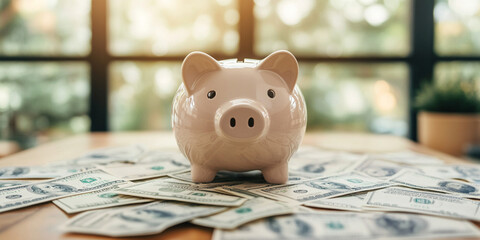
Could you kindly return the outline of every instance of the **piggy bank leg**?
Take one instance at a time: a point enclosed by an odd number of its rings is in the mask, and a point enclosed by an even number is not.
[[[214,179],[216,175],[216,171],[206,167],[197,165],[192,165],[191,168],[192,181],[197,183],[210,182]]]
[[[288,164],[281,164],[273,166],[262,170],[263,175],[265,180],[270,183],[277,184],[283,184],[287,182],[288,178]]]

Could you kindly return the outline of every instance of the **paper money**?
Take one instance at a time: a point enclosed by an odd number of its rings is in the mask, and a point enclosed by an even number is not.
[[[327,199],[318,199],[314,201],[305,203],[304,205],[310,207],[341,210],[352,211],[363,211],[362,207],[364,203],[364,200],[367,194],[365,193],[360,193],[356,194],[347,195],[339,197]]]
[[[83,172],[77,173],[71,175],[50,180],[33,183],[25,185],[16,186],[0,189],[0,212],[3,212],[32,205],[50,201],[63,197],[89,192],[106,188],[116,185],[128,182],[106,173],[99,169],[94,169]]]
[[[145,153],[145,149],[139,145],[132,145],[128,146],[114,147],[108,148],[98,149],[91,152],[83,156],[73,159],[54,162],[49,164],[49,166],[87,166],[102,165],[119,162],[125,162],[134,163],[138,161],[141,156]]]
[[[459,196],[470,198],[480,199],[480,185],[473,183],[468,183],[456,180],[437,178],[438,177],[428,176],[423,174],[410,171],[402,171],[391,179],[389,181],[395,184],[418,189],[435,191],[449,193]]]
[[[365,157],[361,154],[357,154],[345,152],[325,150],[317,147],[311,146],[302,145],[293,155],[290,160],[298,160],[300,161],[308,159],[311,160],[317,160],[321,162],[329,161],[333,160],[337,160],[356,161]]]
[[[290,202],[304,203],[324,198],[330,198],[343,195],[386,187],[392,185],[385,181],[353,172],[332,176],[313,179],[295,184],[269,187],[252,190],[252,192],[265,197]]]
[[[369,157],[373,159],[377,159],[389,161],[398,163],[402,164],[417,165],[426,165],[433,164],[431,165],[441,164],[444,162],[443,161],[435,157],[408,150],[404,150],[406,151],[393,152],[374,154],[370,154]]]
[[[62,227],[64,231],[116,237],[141,236],[155,234],[159,233],[170,227],[180,223],[188,221],[197,217],[206,216],[225,210],[225,207],[220,207],[182,203],[167,201],[162,201],[139,206],[116,208],[85,212],[67,221]]]
[[[225,193],[236,196],[245,197],[252,196],[251,192],[246,195],[242,193],[232,192],[227,189],[223,189],[224,186],[231,186],[242,183],[249,184],[261,184],[266,185],[266,183],[261,172],[257,170],[256,171],[242,172],[219,171],[213,181],[206,183],[196,183],[195,187],[199,189],[207,190],[216,192],[221,193]],[[169,174],[170,177],[184,181],[192,182],[191,177],[191,172],[191,171],[174,174]],[[258,197],[257,195],[253,197]]]
[[[293,160],[290,164],[289,168],[290,172],[295,174],[300,175],[307,177],[318,177],[332,175],[338,173],[347,171],[351,169],[354,164],[354,162],[342,160],[336,160],[324,161],[324,162],[316,160],[307,160],[299,161]]]
[[[436,193],[396,187],[391,187],[385,189],[369,192],[366,197],[364,202],[365,206],[386,208],[408,212],[421,213],[433,215],[480,221],[480,202],[458,197],[452,195]]]
[[[397,163],[379,160],[377,160],[370,158],[368,158],[358,163],[360,164],[355,166],[354,171],[360,172],[369,176],[385,180],[392,177],[400,171],[409,168],[404,165],[403,166]]]
[[[33,181],[16,180],[0,180],[0,188],[5,188],[15,186],[24,185],[32,182]]]
[[[172,161],[179,162],[185,164],[189,164],[189,161],[183,155],[183,154],[177,151],[165,150],[154,150],[146,152],[145,152],[140,156],[136,162],[137,163],[151,163],[168,161]]]
[[[241,240],[245,239],[254,240],[276,240],[280,239],[284,240],[337,239],[341,240],[360,239],[413,238],[419,239],[436,238],[471,237],[479,237],[480,233],[476,226],[467,221],[412,214],[390,213],[356,213],[324,211],[317,211],[313,212],[306,212],[283,216],[278,216],[253,222],[245,225],[235,230],[229,230],[215,229],[213,236],[213,240]]]
[[[248,222],[258,219],[273,216],[286,214],[294,212],[294,208],[284,203],[270,200],[263,198],[254,198],[248,200],[241,206],[234,208],[228,210],[208,217],[199,218],[192,220],[192,223],[203,226],[216,228],[229,229],[233,229]]]
[[[167,200],[171,200],[201,204],[223,206],[238,206],[244,203],[247,200],[239,197],[200,190],[196,186],[196,184],[173,179],[165,178],[167,179],[157,179],[127,187],[115,190],[116,193],[133,196]]]
[[[109,188],[88,193],[63,198],[53,201],[53,203],[66,212],[70,214],[84,211],[118,206],[148,202],[154,201],[152,199],[148,199],[122,195],[112,192],[115,190],[120,188],[120,186],[114,186]]]
[[[0,179],[41,179],[61,177],[85,170],[88,170],[89,168],[83,166],[79,167],[71,166],[62,166],[58,167],[46,166],[13,166],[11,167],[4,167],[0,168]]]
[[[473,182],[480,183],[480,165],[466,164],[464,165],[450,165],[428,166],[417,166],[416,168],[423,172],[425,175],[437,177],[442,178],[462,179]]]
[[[184,172],[190,169],[190,165],[187,165],[183,163],[172,160],[168,160],[164,161],[158,161],[153,163],[131,164],[127,164],[119,163],[98,167],[115,176],[128,180],[139,180],[159,177],[168,175],[173,173]]]
[[[217,190],[222,191],[229,194],[249,199],[258,197],[262,197],[262,195],[257,194],[253,192],[253,190],[263,188],[275,186],[279,186],[280,185],[267,183],[264,181],[261,182],[252,182],[234,183],[226,185],[219,186],[211,190]],[[290,175],[288,178],[287,184],[293,184],[304,181],[310,179],[305,177]]]
[[[254,171],[242,172],[221,171],[217,172],[217,173],[214,179],[211,183],[225,183],[243,181],[265,181],[261,172],[257,170]],[[183,173],[171,174],[167,175],[171,177],[173,178],[185,181],[192,182],[191,172],[181,172]]]
[[[293,156],[289,162],[289,167],[290,173],[294,173],[299,175],[306,176],[315,177],[326,176],[350,170],[356,162],[362,161],[365,157],[361,155],[345,153],[329,152],[321,151],[315,148],[309,147],[311,148],[302,148],[302,151],[298,152]]]

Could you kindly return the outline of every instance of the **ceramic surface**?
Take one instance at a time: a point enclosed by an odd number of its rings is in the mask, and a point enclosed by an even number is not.
[[[236,59],[217,61],[203,52],[192,52],[185,59],[182,65],[183,84],[178,89],[173,105],[172,124],[177,143],[181,151],[191,162],[193,182],[208,182],[213,180],[217,171],[222,170],[238,171],[261,170],[266,181],[273,183],[285,183],[288,178],[288,161],[303,139],[306,126],[306,108],[303,96],[296,84],[298,73],[298,64],[294,56],[289,51],[276,51],[261,61],[248,59],[239,63]]]

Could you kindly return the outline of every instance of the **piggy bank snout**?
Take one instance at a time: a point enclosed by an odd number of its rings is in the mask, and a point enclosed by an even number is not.
[[[215,127],[218,135],[234,141],[250,141],[258,139],[265,135],[269,126],[270,120],[267,112],[262,105],[254,101],[245,99],[246,100],[236,100],[225,103],[217,110],[215,118]]]

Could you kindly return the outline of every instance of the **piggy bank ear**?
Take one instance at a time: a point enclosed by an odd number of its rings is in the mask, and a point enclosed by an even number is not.
[[[207,54],[202,52],[193,52],[188,54],[184,60],[182,66],[182,72],[183,82],[189,95],[193,93],[193,90],[198,79],[204,74],[208,72],[215,71],[221,69],[221,67],[216,60]]]
[[[257,68],[261,70],[266,70],[271,71],[277,74],[284,80],[288,87],[290,92],[292,92],[295,86],[297,80],[298,72],[298,63],[294,55],[289,52],[284,50],[280,50],[273,53],[268,56],[263,60],[261,62]]]

